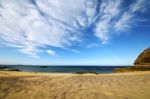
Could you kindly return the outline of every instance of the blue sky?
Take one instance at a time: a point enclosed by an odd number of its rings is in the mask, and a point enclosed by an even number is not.
[[[132,65],[137,56],[146,48],[150,47],[150,0],[0,0],[0,64],[12,64],[53,65]]]

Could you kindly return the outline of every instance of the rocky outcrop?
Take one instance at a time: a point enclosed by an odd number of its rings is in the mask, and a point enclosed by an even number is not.
[[[150,66],[150,48],[149,48],[145,50],[138,56],[139,57],[135,60],[134,65],[137,66]]]
[[[20,70],[12,67],[0,66],[0,71],[20,71]]]

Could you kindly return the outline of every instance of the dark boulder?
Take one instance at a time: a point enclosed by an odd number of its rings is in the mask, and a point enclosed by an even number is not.
[[[135,61],[134,64],[136,66],[150,66],[150,48],[148,48],[144,50],[138,57]]]

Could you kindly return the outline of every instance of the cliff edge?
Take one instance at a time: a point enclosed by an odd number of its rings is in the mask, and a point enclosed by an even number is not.
[[[150,48],[148,48],[144,50],[137,58],[134,62],[134,65],[137,66],[150,66]]]

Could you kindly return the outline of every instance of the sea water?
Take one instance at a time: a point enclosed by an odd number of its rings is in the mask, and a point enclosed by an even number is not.
[[[18,66],[10,66],[12,67],[21,70],[19,71],[34,72],[42,72],[57,73],[89,73],[87,72],[91,73],[89,72],[96,73],[113,73],[113,70],[117,68],[122,68],[126,66],[24,66],[20,65],[22,66],[16,65]]]

